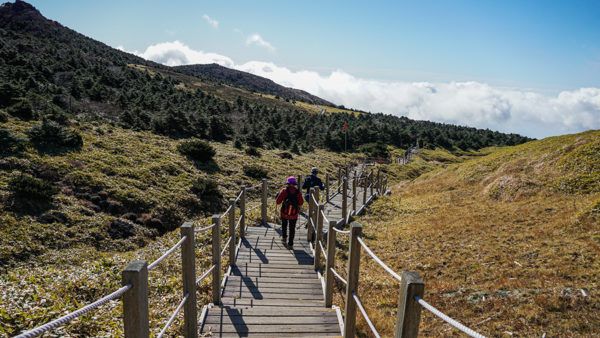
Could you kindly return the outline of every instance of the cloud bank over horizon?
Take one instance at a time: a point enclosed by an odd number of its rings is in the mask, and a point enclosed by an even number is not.
[[[578,132],[590,129],[600,129],[600,88],[582,88],[561,92],[556,95],[547,95],[529,90],[500,88],[476,81],[439,83],[423,82],[384,81],[358,78],[342,70],[335,70],[324,76],[314,71],[304,70],[294,71],[270,62],[258,61],[251,61],[241,64],[237,64],[227,56],[195,50],[181,42],[177,41],[158,43],[147,47],[144,52],[130,52],[144,58],[170,66],[189,64],[201,64],[214,63],[268,78],[281,85],[301,89],[335,103],[354,108],[374,112],[380,112],[417,119],[464,125],[501,131],[518,133],[532,137],[539,137]],[[125,50],[119,45],[118,49]]]

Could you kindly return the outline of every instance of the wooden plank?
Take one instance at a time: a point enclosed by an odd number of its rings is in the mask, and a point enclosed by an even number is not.
[[[261,317],[231,316],[227,313],[221,315],[208,315],[205,322],[207,324],[221,324],[225,325],[232,324],[240,325],[245,324],[259,324],[263,325],[284,324],[304,325],[323,324],[338,324],[337,316],[334,315],[330,316],[277,316]]]
[[[243,281],[245,283],[255,282],[264,283],[278,283],[282,284],[289,283],[303,284],[307,283],[310,284],[315,283],[319,283],[318,279],[313,278],[309,276],[304,278],[300,277],[295,277],[293,278],[285,276],[269,277],[258,277],[236,276],[228,276],[228,283],[235,282],[239,283],[239,281]]]
[[[296,301],[291,304],[288,300],[270,299],[257,300],[253,299],[239,299],[231,298],[227,297],[222,299],[222,303],[226,306],[243,307],[257,307],[264,306],[275,307],[296,308],[309,307],[313,307],[321,309],[323,308],[323,302],[319,301],[309,300],[311,301],[304,300],[300,301]]]
[[[293,315],[298,316],[337,316],[336,311],[332,309],[304,307],[305,308],[296,308],[292,307],[288,308],[270,307],[265,307],[245,308],[243,309],[231,307],[214,307],[208,310],[208,315],[221,315],[222,313],[226,313],[230,316],[246,316],[250,317],[255,316],[275,316],[273,317],[282,316],[289,316]]]
[[[270,283],[268,284],[260,282],[257,284],[254,282],[250,284],[246,284],[241,282],[236,282],[232,283],[227,283],[225,289],[226,291],[230,291],[239,290],[243,288],[250,290],[257,289],[262,292],[269,292],[272,290],[277,290],[283,288],[290,290],[311,290],[309,289],[319,290],[322,294],[322,287],[320,283],[302,284],[293,284],[285,283],[287,284],[277,283]]]
[[[298,293],[291,294],[289,293],[278,293],[266,294],[258,292],[254,293],[250,292],[231,292],[227,291],[223,293],[223,297],[235,297],[243,299],[249,298],[261,300],[266,299],[270,299],[274,300],[278,299],[299,300],[322,300],[322,294]]]
[[[246,324],[205,324],[203,332],[224,333],[250,334],[273,333],[339,333],[340,329],[338,324],[313,324],[309,325],[301,324],[286,324],[274,325]]]

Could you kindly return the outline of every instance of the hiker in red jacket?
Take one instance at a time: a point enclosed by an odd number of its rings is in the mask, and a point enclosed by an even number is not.
[[[286,179],[287,186],[278,193],[276,200],[277,205],[282,204],[281,210],[282,230],[282,240],[285,246],[287,240],[288,248],[292,248],[295,234],[295,229],[300,208],[304,201],[301,193],[297,186],[297,181],[295,177],[291,176]],[[287,230],[289,224],[289,241],[288,241]]]

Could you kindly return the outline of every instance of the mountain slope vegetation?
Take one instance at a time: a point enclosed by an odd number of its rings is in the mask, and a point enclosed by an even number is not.
[[[600,180],[600,131],[592,131],[579,134],[553,137],[516,146],[482,151],[483,156],[464,158],[438,155],[426,150],[411,165],[388,167],[400,179],[392,194],[377,201],[369,214],[358,220],[364,225],[369,244],[377,254],[397,271],[405,270],[418,271],[425,281],[425,298],[439,309],[485,335],[552,336],[592,336],[600,330],[598,316],[600,305],[596,292],[600,278]],[[375,318],[375,325],[391,335],[394,319],[386,314],[394,312],[396,300],[388,296],[397,290],[393,280],[382,275],[380,268],[364,257],[363,281],[360,287],[362,293],[369,294],[367,309]],[[456,333],[430,314],[424,313],[422,334],[432,336],[444,336]]]

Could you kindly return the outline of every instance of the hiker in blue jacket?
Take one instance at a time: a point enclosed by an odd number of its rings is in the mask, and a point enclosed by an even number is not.
[[[303,183],[302,188],[302,189],[306,189],[305,200],[309,201],[310,188],[317,187],[321,190],[325,190],[325,187],[321,180],[317,175],[318,175],[318,168],[314,167],[311,170],[311,175],[306,177]]]

